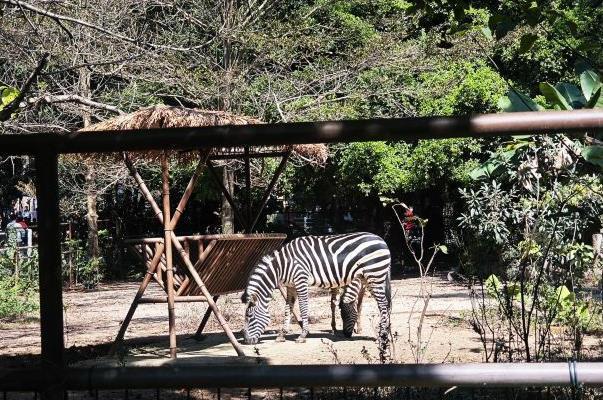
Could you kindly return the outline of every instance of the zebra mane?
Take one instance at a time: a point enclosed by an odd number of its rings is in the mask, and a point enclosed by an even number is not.
[[[267,255],[266,256],[262,257],[261,262],[264,263],[269,263],[273,261],[275,257]]]

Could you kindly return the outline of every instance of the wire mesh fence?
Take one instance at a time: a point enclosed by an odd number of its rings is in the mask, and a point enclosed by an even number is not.
[[[333,387],[320,388],[310,387],[299,388],[253,389],[249,388],[175,389],[137,389],[69,391],[64,392],[64,399],[75,400],[107,400],[111,399],[134,400],[142,399],[155,400],[305,400],[408,400],[431,399],[472,400],[487,400],[502,399],[507,400],[540,399],[599,399],[603,397],[603,390],[591,388],[583,388],[579,389],[554,387],[536,388],[460,388],[456,387],[440,388],[392,387],[363,387],[359,388]],[[42,398],[42,393],[36,392],[2,392],[2,400],[36,400]]]

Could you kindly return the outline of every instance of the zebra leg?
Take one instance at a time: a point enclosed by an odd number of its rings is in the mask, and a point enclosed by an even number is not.
[[[378,285],[369,283],[369,290],[377,302],[380,315],[379,332],[378,345],[380,361],[383,363],[388,359],[390,324],[390,302],[387,295],[386,282]]]
[[[335,317],[337,302],[337,297],[339,292],[339,288],[332,288],[330,289],[331,293],[331,322],[332,334],[335,335],[337,331],[336,326],[336,317]]]
[[[294,288],[288,287],[286,289],[287,293],[284,312],[285,315],[284,319],[283,326],[276,339],[277,342],[282,342],[286,341],[285,335],[290,332],[290,326],[292,310],[295,303],[296,293]]]
[[[361,334],[362,332],[362,316],[361,318],[362,312],[361,313],[363,301],[366,289],[366,283],[362,282],[361,281],[361,286],[359,292],[357,296],[357,314],[358,314],[355,331],[356,334]]]
[[[302,331],[296,340],[297,343],[304,343],[309,332],[308,327],[308,318],[309,314],[308,305],[308,290],[307,279],[302,282],[296,282],[296,287],[301,318],[302,320]]]

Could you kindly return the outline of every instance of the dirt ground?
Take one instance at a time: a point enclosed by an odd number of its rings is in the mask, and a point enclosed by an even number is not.
[[[231,362],[258,361],[274,364],[359,363],[374,361],[377,356],[377,346],[374,340],[378,322],[376,302],[367,295],[362,312],[363,333],[350,338],[330,334],[330,296],[328,290],[314,288],[311,293],[310,314],[310,339],[301,345],[293,341],[300,329],[292,324],[294,330],[285,343],[276,343],[274,339],[282,321],[284,301],[279,295],[271,302],[272,322],[257,346],[243,346],[248,358],[237,358],[235,352],[213,316],[208,323],[206,340],[198,341],[191,339],[207,306],[199,303],[177,303],[176,308],[178,333],[179,359],[200,362]],[[108,343],[112,341],[138,287],[138,283],[112,283],[93,291],[73,290],[64,292],[66,348],[82,349],[73,361],[91,357],[97,362],[117,362],[117,358],[96,357],[106,353]],[[422,362],[469,362],[482,360],[479,338],[466,321],[471,309],[467,288],[447,280],[442,276],[429,279],[433,294],[424,320],[423,339],[429,341]],[[156,363],[165,362],[167,355],[167,305],[139,305],[126,336],[126,352],[118,356],[127,363],[147,362]],[[408,337],[414,338],[420,313],[418,299],[419,278],[396,278],[392,282],[392,331],[395,337],[395,359],[400,362],[411,362],[416,359]],[[0,324],[0,356],[4,358],[27,354],[40,354],[39,325],[37,320]],[[244,307],[236,294],[219,298],[218,304],[238,339],[242,338]],[[153,284],[147,291],[147,295],[161,295],[160,289]],[[339,328],[342,322],[337,314]]]

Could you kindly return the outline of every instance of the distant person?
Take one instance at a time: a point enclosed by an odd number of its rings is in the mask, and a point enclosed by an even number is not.
[[[29,209],[29,206],[25,206],[22,215],[23,221],[27,222],[25,223],[30,223],[31,221],[31,213]]]
[[[13,214],[10,218],[10,220],[6,227],[7,238],[18,246],[22,244],[24,235],[26,237],[26,231],[21,223],[22,219],[22,216],[17,216]]]
[[[17,216],[16,221],[17,225],[18,223],[21,228],[20,233],[20,239],[21,245],[27,246],[27,241],[28,231],[29,227],[27,223],[23,218],[22,216]]]

